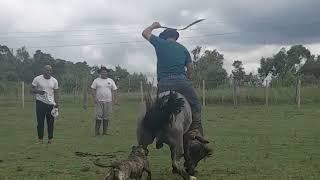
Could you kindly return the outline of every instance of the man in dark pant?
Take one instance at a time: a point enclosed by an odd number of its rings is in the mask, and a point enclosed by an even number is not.
[[[47,121],[47,127],[48,135],[48,139],[53,139],[54,120],[54,118],[51,114],[52,108],[53,110],[54,105],[52,105],[46,104],[38,100],[36,102],[36,108],[37,122],[37,126],[38,138],[39,140],[43,139],[44,133],[44,124],[45,118]]]
[[[41,144],[43,143],[44,126],[44,122],[45,118],[47,119],[48,133],[48,144],[51,144],[53,141],[54,118],[51,113],[53,108],[57,108],[58,106],[58,82],[55,78],[51,76],[52,72],[52,68],[49,64],[44,67],[44,72],[43,74],[36,77],[34,79],[32,83],[32,92],[35,96],[36,100],[36,105],[37,125],[38,139],[38,143]]]

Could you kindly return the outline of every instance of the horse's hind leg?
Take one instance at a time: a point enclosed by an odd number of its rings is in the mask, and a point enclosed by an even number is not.
[[[189,175],[186,171],[184,167],[184,159],[183,140],[183,136],[181,136],[177,139],[179,140],[173,141],[170,145],[171,155],[173,171],[175,171],[180,175],[182,176],[184,180],[188,180],[192,178]]]

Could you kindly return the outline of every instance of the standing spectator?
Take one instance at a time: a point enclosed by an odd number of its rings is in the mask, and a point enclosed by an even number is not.
[[[43,74],[38,76],[33,79],[32,86],[32,92],[35,96],[36,100],[36,109],[37,123],[38,143],[41,144],[43,143],[44,127],[44,122],[45,118],[47,119],[48,137],[48,144],[52,144],[53,140],[54,120],[54,118],[51,113],[53,108],[58,106],[59,98],[58,85],[58,81],[53,77],[52,76],[52,68],[50,65],[46,65],[43,70]]]
[[[95,132],[95,136],[100,135],[100,127],[102,123],[103,125],[103,135],[109,135],[108,128],[110,123],[112,111],[112,101],[117,102],[116,93],[117,87],[114,81],[110,78],[108,78],[108,71],[106,67],[101,67],[98,72],[100,76],[94,80],[91,86],[93,99],[95,103],[96,109],[96,113]]]

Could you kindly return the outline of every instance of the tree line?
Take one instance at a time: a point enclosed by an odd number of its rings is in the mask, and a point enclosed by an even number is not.
[[[49,63],[53,68],[53,75],[59,82],[63,92],[68,93],[75,91],[79,91],[85,87],[90,86],[94,78],[98,77],[98,72],[99,66],[89,66],[86,61],[76,63],[61,59],[56,59],[49,54],[45,53],[40,50],[36,50],[32,57],[25,47],[19,48],[15,53],[6,46],[0,46],[0,89],[5,89],[6,84],[11,84],[7,82],[14,82],[23,81],[30,84],[32,82],[33,78],[42,73],[42,68]],[[148,85],[147,76],[141,73],[130,73],[124,68],[120,66],[116,66],[115,69],[108,68],[109,76],[114,79],[120,90],[126,91],[130,88],[131,91],[139,91],[141,81],[144,85]],[[129,81],[131,81],[129,88]]]
[[[318,83],[320,79],[320,56],[314,55],[307,48],[302,45],[294,45],[287,49],[283,48],[271,57],[261,57],[260,62],[260,66],[257,70],[258,74],[246,73],[241,60],[234,60],[232,73],[229,76],[223,65],[225,60],[223,55],[215,49],[205,49],[199,46],[195,47],[191,52],[193,58],[194,70],[192,81],[196,87],[201,86],[202,80],[205,80],[207,88],[214,88],[218,86],[227,84],[232,81],[240,84],[248,84],[254,86],[261,86],[265,78],[270,76],[272,80],[271,83],[281,86],[290,86],[295,84],[298,78],[302,79],[302,83]],[[23,81],[27,83],[31,83],[32,79],[36,76],[40,74],[44,65],[48,64],[52,65],[54,71],[54,75],[59,81],[63,91],[67,93],[82,89],[86,86],[90,85],[91,81],[98,76],[97,71],[100,67],[88,65],[86,61],[78,62],[73,62],[61,59],[56,59],[51,55],[38,50],[31,56],[25,47],[20,48],[13,52],[9,47],[0,45],[0,88],[10,81],[16,82]],[[110,77],[114,79],[122,91],[139,91],[141,81],[144,86],[151,84],[147,80],[147,76],[141,73],[130,73],[124,68],[118,65],[113,69],[109,69]]]
[[[260,67],[258,67],[257,74],[249,73],[245,72],[244,66],[242,60],[234,60],[232,65],[233,67],[232,73],[228,76],[227,71],[223,68],[224,56],[216,50],[202,50],[202,47],[198,46],[191,51],[193,56],[194,72],[193,80],[195,84],[201,84],[202,79],[207,81],[206,85],[213,88],[228,83],[233,82],[239,85],[247,84],[253,86],[262,86],[264,80],[269,76],[271,80],[271,84],[285,87],[295,85],[298,78],[305,84],[319,84],[320,80],[320,55],[314,55],[307,48],[302,45],[292,45],[289,49],[281,48],[279,52],[270,57],[261,57],[260,62]]]

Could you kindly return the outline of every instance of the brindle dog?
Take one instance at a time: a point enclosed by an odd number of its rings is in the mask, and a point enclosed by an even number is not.
[[[105,180],[129,180],[130,178],[134,179],[139,180],[142,178],[144,172],[147,172],[148,176],[147,177],[148,180],[151,180],[151,172],[149,167],[149,163],[147,158],[148,154],[148,150],[146,150],[140,146],[134,146],[132,147],[132,151],[130,154],[127,159],[120,161],[115,162],[110,165],[111,169],[110,169],[105,177]]]

